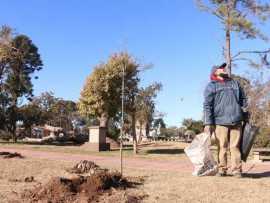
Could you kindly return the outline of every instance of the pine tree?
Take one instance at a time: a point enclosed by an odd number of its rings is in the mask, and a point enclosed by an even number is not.
[[[259,38],[266,41],[268,40],[266,36],[261,32],[256,23],[263,23],[267,20],[270,15],[270,3],[262,3],[257,0],[196,0],[198,7],[202,10],[210,13],[217,17],[223,26],[225,33],[225,37],[224,56],[226,60],[229,73],[231,74],[232,62],[239,60],[244,60],[249,62],[254,65],[253,61],[248,58],[242,56],[245,54],[249,54],[251,53],[260,55],[262,60],[262,65],[270,65],[267,60],[267,54],[270,53],[270,49],[262,51],[240,51],[234,55],[232,53],[231,46],[231,42],[232,32],[236,33],[243,39],[252,39]]]

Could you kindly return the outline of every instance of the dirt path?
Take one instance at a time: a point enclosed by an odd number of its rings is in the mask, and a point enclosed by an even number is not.
[[[90,160],[100,165],[112,167],[119,167],[119,157],[111,157],[92,155],[77,154],[73,154],[57,152],[48,152],[32,150],[27,149],[9,148],[1,148],[0,146],[0,151],[17,152],[21,154],[26,157],[41,159],[56,160],[75,162],[82,160]],[[192,172],[192,166],[187,158],[182,158],[178,160],[153,160],[145,158],[133,157],[135,158],[129,157],[124,157],[124,164],[125,168],[131,168],[145,170],[165,171],[182,172]],[[247,172],[253,174],[259,173],[265,175],[270,176],[270,162],[258,163],[254,163],[251,162],[243,164],[243,172]]]

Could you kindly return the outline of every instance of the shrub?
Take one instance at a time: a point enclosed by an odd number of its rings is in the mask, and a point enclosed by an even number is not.
[[[6,131],[2,130],[0,130],[0,139],[4,140],[8,140],[7,141],[12,138],[12,134]]]
[[[254,147],[270,147],[270,128],[261,128],[259,131],[259,133],[256,138],[254,143]]]

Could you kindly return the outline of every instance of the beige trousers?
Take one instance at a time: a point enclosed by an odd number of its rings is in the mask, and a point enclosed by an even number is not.
[[[242,172],[241,159],[241,155],[239,147],[240,143],[241,135],[241,125],[231,126],[223,126],[217,125],[216,128],[216,136],[218,141],[219,155],[218,153],[219,170],[222,172],[226,172],[228,168],[227,165],[227,154],[228,148],[229,146],[231,157],[231,164],[232,172]]]

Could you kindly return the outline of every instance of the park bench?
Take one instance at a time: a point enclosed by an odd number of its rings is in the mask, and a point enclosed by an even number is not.
[[[270,148],[253,148],[253,157],[254,161],[260,162],[268,160],[270,160]]]

